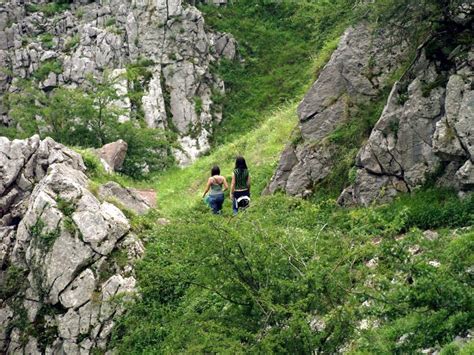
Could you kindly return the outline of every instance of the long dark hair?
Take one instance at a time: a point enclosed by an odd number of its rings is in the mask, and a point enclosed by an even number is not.
[[[211,170],[211,177],[216,175],[220,175],[220,170],[219,166],[215,165],[214,165]]]
[[[248,169],[244,157],[240,156],[237,156],[236,158],[235,165],[235,169],[241,170],[245,170]]]

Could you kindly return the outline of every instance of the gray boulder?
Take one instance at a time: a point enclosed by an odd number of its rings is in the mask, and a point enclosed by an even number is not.
[[[128,147],[128,143],[120,139],[114,142],[106,144],[96,152],[101,161],[106,171],[109,172],[119,171],[122,167],[125,160]]]
[[[99,193],[99,197],[105,200],[110,200],[113,202],[118,202],[122,206],[127,209],[132,211],[140,215],[146,213],[152,206],[138,193],[134,190],[122,187],[118,184],[114,182],[109,182],[105,184],[100,186],[98,193]]]

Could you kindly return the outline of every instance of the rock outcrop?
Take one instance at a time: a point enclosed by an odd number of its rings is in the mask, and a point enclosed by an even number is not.
[[[152,205],[136,191],[132,189],[125,188],[114,182],[108,182],[100,187],[98,192],[100,197],[105,200],[111,200],[117,202],[125,208],[134,212],[140,215],[145,213],[152,208]]]
[[[90,353],[95,348],[106,350],[114,320],[123,310],[116,297],[130,297],[136,288],[132,269],[129,264],[143,252],[143,245],[129,232],[130,224],[122,212],[112,204],[98,201],[87,188],[88,182],[81,156],[48,138],[42,141],[36,136],[26,140],[10,140],[0,137],[0,219],[0,254],[2,267],[0,273],[0,353],[62,353],[69,354]]]
[[[391,34],[386,31],[374,33],[367,25],[360,25],[354,28],[349,28],[342,37],[338,47],[321,73],[298,107],[299,127],[299,138],[287,145],[281,156],[279,166],[265,192],[270,193],[280,190],[295,196],[303,196],[311,193],[313,186],[323,180],[330,173],[335,162],[334,154],[338,148],[324,139],[337,128],[353,119],[358,105],[369,103],[377,100],[386,83],[388,77],[399,65],[405,54],[405,47],[403,43],[397,46],[390,45],[394,39]]]
[[[196,8],[179,0],[138,1],[110,0],[98,2],[80,1],[71,1],[69,8],[57,6],[53,12],[50,1],[26,1],[8,0],[0,5],[0,64],[3,69],[0,74],[0,96],[18,90],[18,79],[35,79],[37,85],[45,91],[50,91],[59,86],[76,87],[82,85],[89,74],[99,78],[104,70],[112,70],[112,77],[119,78],[114,85],[118,94],[124,97],[113,104],[124,110],[119,121],[126,121],[132,117],[131,110],[142,110],[147,127],[175,130],[178,134],[182,149],[176,153],[181,164],[187,164],[209,148],[209,139],[214,125],[221,121],[221,110],[213,100],[213,95],[225,93],[223,81],[211,70],[212,63],[223,57],[231,59],[236,55],[236,43],[230,35],[209,32],[205,29],[203,16]],[[140,84],[144,91],[140,102],[131,103],[126,95],[133,84],[126,79],[126,65],[139,63],[146,67],[147,74]],[[8,105],[0,99],[0,122],[10,122]],[[40,70],[44,75],[36,75]]]
[[[120,139],[114,142],[106,144],[97,151],[97,154],[105,170],[110,173],[110,172],[119,171],[122,167],[125,160],[128,147],[128,144],[124,141]]]
[[[454,188],[462,194],[473,190],[474,184],[473,148],[474,126],[474,48],[465,38],[472,38],[472,13],[474,7],[467,2],[460,2],[445,14],[444,25],[447,29],[431,35],[417,51],[416,57],[400,79],[394,85],[390,76],[403,62],[407,62],[408,45],[402,41],[393,28],[373,33],[363,25],[347,30],[332,57],[298,107],[299,131],[282,153],[278,167],[265,193],[271,193],[281,190],[290,195],[306,197],[311,194],[332,174],[342,173],[334,171],[340,157],[337,153],[344,148],[337,141],[337,130],[348,126],[351,121],[370,115],[361,111],[368,109],[375,103],[385,103],[384,108],[371,132],[367,134],[368,142],[358,142],[364,146],[350,146],[352,156],[359,150],[350,178],[353,184],[342,191],[338,202],[343,205],[366,205],[376,202],[381,203],[389,201],[400,192],[409,192],[429,182]],[[389,89],[388,98],[381,94],[383,89]]]
[[[389,200],[399,192],[407,192],[425,184],[430,179],[442,186],[449,186],[461,191],[470,191],[474,186],[474,89],[474,48],[457,48],[460,54],[451,56],[453,67],[443,69],[438,62],[428,59],[425,50],[410,70],[409,75],[394,86],[383,113],[373,130],[367,143],[358,154],[356,165],[357,171],[355,184],[344,191],[340,199],[341,204],[356,204],[367,205],[373,202],[384,202]]]

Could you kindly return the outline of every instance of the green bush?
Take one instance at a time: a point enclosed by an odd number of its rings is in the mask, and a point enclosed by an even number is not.
[[[0,288],[0,298],[4,300],[17,294],[25,285],[25,270],[22,269],[14,265],[10,265],[2,276],[2,280],[0,282],[1,287]]]
[[[46,17],[50,17],[70,9],[70,5],[68,0],[55,0],[49,3],[41,4],[27,4],[26,7],[27,12],[31,13],[38,12],[42,12]]]
[[[176,146],[176,135],[162,130],[145,128],[143,121],[135,120],[123,123],[118,122],[119,115],[125,113],[113,103],[120,98],[117,94],[114,85],[116,79],[111,78],[105,73],[101,81],[90,78],[86,89],[78,89],[56,88],[48,94],[37,88],[32,82],[24,82],[22,90],[18,93],[9,95],[8,104],[12,107],[11,116],[22,129],[14,131],[6,129],[2,130],[14,137],[20,137],[38,134],[42,137],[49,136],[61,143],[84,148],[91,147],[98,148],[107,143],[122,139],[128,143],[128,149],[122,172],[134,178],[140,178],[144,176],[144,171],[160,171],[174,164],[172,151]],[[39,80],[56,68],[55,62],[46,62],[36,73]],[[100,174],[92,158],[86,156],[86,164],[90,164],[91,176]],[[148,71],[140,71],[140,77],[148,75]],[[39,116],[41,120],[35,119]]]
[[[68,39],[65,43],[65,50],[68,52],[76,48],[78,45],[80,41],[80,35],[78,34],[75,35],[69,38]]]
[[[395,211],[406,207],[406,215],[404,231],[414,227],[422,229],[434,229],[442,227],[458,227],[474,223],[474,196],[470,196],[462,200],[459,199],[456,192],[452,190],[439,188],[427,188],[410,195],[403,195],[396,200],[393,205],[386,209],[386,213],[390,216],[390,210]]]
[[[185,210],[172,224],[146,232],[151,243],[137,269],[138,283],[141,294],[115,328],[113,344],[117,346],[119,353],[131,352],[144,353],[154,351],[192,353],[212,353],[229,351],[240,353],[309,353],[316,350],[332,354],[343,348],[362,353],[409,353],[438,344],[444,345],[472,326],[472,294],[467,270],[474,261],[474,232],[459,232],[454,238],[451,232],[441,232],[437,240],[427,240],[417,228],[400,235],[408,226],[417,227],[416,222],[410,220],[410,208],[423,202],[426,207],[434,203],[443,204],[447,197],[461,210],[466,203],[440,193],[431,199],[425,199],[421,196],[405,197],[388,206],[347,210],[339,208],[329,200],[318,204],[278,195],[255,200],[247,211],[235,218],[211,216],[203,204]],[[359,330],[361,322],[378,325]],[[423,252],[412,256],[411,248],[419,248]],[[450,226],[452,222],[444,218],[440,226]],[[370,259],[378,260],[374,266],[367,266]],[[472,225],[472,221],[466,220],[458,226]],[[441,266],[432,266],[433,259]]]
[[[51,33],[45,33],[41,35],[40,34],[39,38],[44,48],[49,49],[53,48],[54,46],[54,41],[53,43],[54,37]]]
[[[125,140],[128,144],[127,155],[121,172],[133,178],[142,178],[146,176],[148,171],[162,171],[174,164],[174,158],[172,149],[176,147],[173,143],[177,137],[171,132],[162,131],[162,130],[137,127],[131,121],[117,125],[116,138]]]
[[[56,74],[61,74],[63,70],[62,65],[62,64],[59,60],[55,59],[49,59],[51,60],[44,61],[32,75],[36,80],[41,82],[47,78],[50,72],[52,72]]]

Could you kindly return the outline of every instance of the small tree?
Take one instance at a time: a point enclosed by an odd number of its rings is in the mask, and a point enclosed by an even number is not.
[[[122,98],[117,93],[115,86],[120,77],[112,77],[108,72],[104,72],[102,79],[98,80],[91,76],[87,78],[86,87],[81,99],[81,108],[77,113],[82,125],[90,130],[96,138],[95,146],[101,146],[107,143],[114,134],[116,128],[119,123],[118,118],[124,111],[116,106],[114,103]]]
[[[142,177],[145,168],[151,171],[161,170],[172,165],[174,161],[171,149],[176,138],[172,133],[145,127],[144,122],[139,119],[123,123],[118,122],[119,115],[124,114],[124,110],[116,106],[116,102],[123,98],[117,93],[116,84],[121,77],[113,77],[106,71],[100,80],[92,77],[88,77],[82,88],[57,88],[49,93],[42,91],[29,81],[22,81],[18,92],[9,95],[8,102],[10,109],[10,115],[19,128],[14,136],[20,138],[38,134],[42,137],[49,136],[62,144],[86,147],[98,147],[118,139],[124,139],[128,144],[128,150],[127,157],[124,163],[123,172],[136,178]]]

